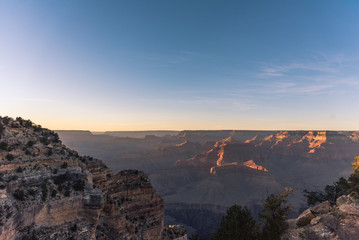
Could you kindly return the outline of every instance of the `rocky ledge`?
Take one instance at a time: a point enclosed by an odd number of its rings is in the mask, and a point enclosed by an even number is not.
[[[327,201],[304,211],[298,218],[289,220],[287,222],[289,227],[280,239],[287,240],[315,239],[322,240],[357,240],[359,235],[359,198],[354,193],[349,195],[345,195],[338,198],[335,205],[332,205]]]
[[[145,173],[135,170],[126,170],[113,174],[111,170],[99,160],[86,156],[79,156],[77,152],[67,148],[61,142],[57,134],[51,131],[22,118],[13,119],[0,117],[0,240],[17,239],[113,239],[161,239],[167,232],[167,228],[163,228],[163,200],[155,191]],[[175,231],[174,237],[165,239],[187,239],[185,231]]]

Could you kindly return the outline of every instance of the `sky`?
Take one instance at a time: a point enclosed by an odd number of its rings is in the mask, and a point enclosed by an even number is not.
[[[242,1],[185,0],[117,1],[67,0],[61,1],[41,0],[0,0],[0,116],[19,116],[51,129],[69,129],[100,131],[113,130],[185,130],[207,129],[298,130],[359,130],[359,1],[310,0]]]

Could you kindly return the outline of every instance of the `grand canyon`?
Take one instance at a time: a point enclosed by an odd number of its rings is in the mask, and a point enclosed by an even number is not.
[[[296,216],[307,207],[303,193],[303,189],[314,190],[321,190],[326,184],[331,184],[340,177],[347,177],[352,172],[351,163],[355,156],[359,156],[359,131],[251,131],[230,130],[226,131],[199,131],[163,132],[135,132],[131,133],[115,132],[92,133],[88,131],[56,131],[66,145],[77,150],[81,154],[90,155],[103,160],[114,172],[123,169],[131,168],[138,169],[147,173],[156,191],[163,197],[165,205],[165,223],[170,224],[184,224],[190,234],[196,233],[203,237],[208,236],[213,229],[218,225],[227,208],[234,204],[240,204],[248,206],[254,213],[258,213],[265,197],[272,193],[280,193],[286,186],[295,189],[288,201],[293,208],[292,217]]]

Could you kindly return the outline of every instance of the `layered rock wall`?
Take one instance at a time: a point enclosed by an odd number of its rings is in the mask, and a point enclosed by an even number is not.
[[[114,174],[99,160],[89,157],[81,157],[76,152],[65,147],[58,138],[57,134],[20,118],[14,119],[0,117],[0,240],[17,239],[77,239],[144,239],[151,240],[160,239],[163,228],[163,200],[155,191],[145,173],[135,170],[125,170]]]

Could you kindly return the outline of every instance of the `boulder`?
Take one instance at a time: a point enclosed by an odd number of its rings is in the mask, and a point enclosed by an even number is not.
[[[309,210],[311,209],[308,209],[304,211],[296,220],[296,225],[300,227],[304,226],[310,223],[313,218],[315,217],[313,213]]]
[[[332,207],[330,203],[328,202],[330,201],[326,201],[319,204],[320,205],[314,206],[314,207],[310,209],[312,213],[316,215],[321,214],[325,214],[331,211],[332,209]]]

